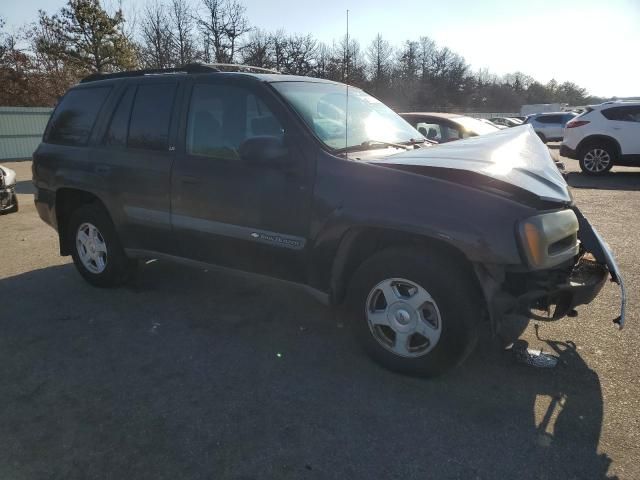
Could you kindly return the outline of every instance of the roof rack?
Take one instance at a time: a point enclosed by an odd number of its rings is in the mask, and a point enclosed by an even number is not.
[[[602,105],[610,104],[614,104],[633,103],[638,103],[640,102],[640,98],[636,99],[620,99],[607,101],[602,103]]]
[[[214,68],[225,71],[252,72],[260,73],[281,74],[278,70],[248,65],[240,64],[218,63],[213,63],[209,64],[201,64],[205,66]]]
[[[94,73],[82,79],[79,83],[86,83],[100,80],[104,80],[118,78],[124,78],[151,75],[178,74],[218,73],[225,71],[250,72],[278,74],[281,73],[275,70],[265,68],[239,64],[213,63],[214,64],[192,63],[178,67],[158,69],[145,69],[111,73]]]

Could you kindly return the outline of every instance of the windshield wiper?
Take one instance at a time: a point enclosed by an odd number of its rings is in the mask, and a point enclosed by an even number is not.
[[[432,140],[424,138],[418,139],[413,139],[413,138],[406,142],[402,142],[403,145],[412,145],[431,144],[436,144],[439,143]]]
[[[404,144],[383,141],[375,140],[366,140],[360,144],[354,145],[339,149],[335,149],[336,153],[352,152],[355,151],[373,149],[379,146],[383,146],[396,148],[401,149],[408,150],[411,148]]]

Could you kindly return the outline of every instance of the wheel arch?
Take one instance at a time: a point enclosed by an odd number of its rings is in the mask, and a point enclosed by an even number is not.
[[[583,153],[583,149],[590,145],[600,142],[603,142],[613,146],[615,150],[616,157],[619,157],[621,153],[621,147],[618,141],[614,138],[608,135],[598,134],[593,134],[595,135],[590,135],[582,139],[576,147],[576,151],[581,157]]]
[[[98,205],[107,211],[105,204],[97,195],[88,191],[75,188],[63,187],[56,190],[55,208],[58,234],[59,235],[60,253],[63,256],[70,255],[72,246],[69,241],[67,229],[68,222],[73,212],[83,205],[92,204]]]
[[[472,278],[477,290],[481,293],[480,285],[471,262],[463,252],[446,241],[425,235],[384,227],[354,227],[345,232],[339,245],[331,269],[330,286],[331,304],[341,304],[345,298],[348,286],[355,272],[363,262],[378,252],[391,247],[424,248],[438,251],[450,258],[465,269]]]

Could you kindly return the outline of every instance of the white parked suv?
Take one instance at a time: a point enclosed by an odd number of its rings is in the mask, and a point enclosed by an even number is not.
[[[640,101],[628,102],[607,102],[599,105],[587,107],[585,112],[567,123],[564,132],[564,136],[560,151],[560,155],[579,160],[582,171],[587,174],[597,175],[606,173],[615,165],[640,166]]]

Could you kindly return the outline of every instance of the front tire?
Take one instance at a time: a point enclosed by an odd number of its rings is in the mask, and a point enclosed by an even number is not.
[[[594,143],[582,148],[580,153],[579,160],[580,167],[583,172],[588,175],[603,175],[610,171],[614,163],[616,156],[615,150],[611,148],[611,145]]]
[[[461,363],[471,352],[477,341],[479,321],[483,313],[483,305],[470,271],[457,259],[437,251],[391,248],[378,253],[363,263],[354,276],[348,292],[347,301],[355,333],[364,348],[375,361],[387,368],[401,373],[424,376],[436,376]]]
[[[82,206],[73,212],[69,221],[67,238],[72,242],[71,249],[73,261],[78,271],[87,282],[98,287],[113,287],[121,285],[129,279],[135,267],[135,262],[126,257],[112,222],[107,212],[101,207],[95,204],[91,204]]]
[[[536,132],[536,134],[545,145],[547,142],[547,140],[544,134],[540,132]]]

